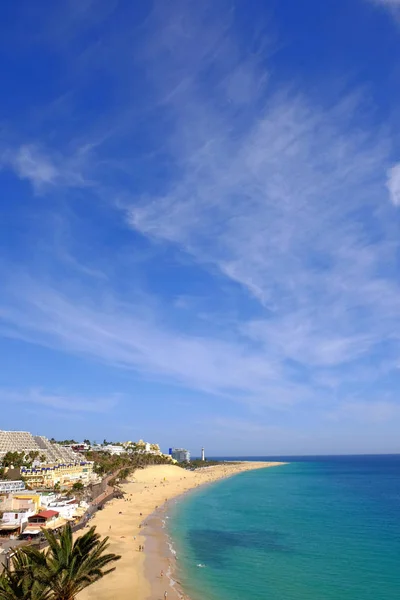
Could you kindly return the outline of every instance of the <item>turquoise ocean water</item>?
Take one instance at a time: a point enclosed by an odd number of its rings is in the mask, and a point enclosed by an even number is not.
[[[400,456],[374,457],[336,457],[294,462],[286,466],[247,472],[197,491],[183,499],[170,513],[168,528],[177,552],[178,578],[193,600],[400,600]]]

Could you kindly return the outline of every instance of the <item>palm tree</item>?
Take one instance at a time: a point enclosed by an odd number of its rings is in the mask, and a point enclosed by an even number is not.
[[[72,486],[72,490],[75,491],[83,491],[84,489],[84,483],[83,485],[82,481],[76,481]]]
[[[59,535],[49,531],[42,530],[49,546],[45,553],[33,547],[26,547],[17,551],[12,563],[20,566],[14,571],[8,568],[0,580],[0,600],[73,600],[80,591],[114,570],[115,567],[106,569],[107,565],[120,559],[120,556],[111,553],[103,554],[108,547],[108,537],[100,542],[100,535],[95,533],[95,527],[90,528],[88,532],[73,541],[71,526],[67,525]],[[18,574],[21,581],[18,585]]]
[[[103,554],[108,547],[108,536],[100,542],[100,535],[95,532],[95,527],[91,527],[88,532],[73,541],[71,526],[67,525],[59,535],[43,531],[50,548],[46,551],[47,582],[53,591],[54,600],[73,600],[80,591],[116,569],[114,568],[104,569],[111,563],[119,560],[120,556],[111,553]]]
[[[50,600],[51,596],[50,590],[44,585],[40,581],[37,576],[37,570],[30,558],[25,552],[17,551],[11,559],[10,563],[3,571],[0,576],[0,600]]]
[[[39,451],[29,451],[27,455],[31,462],[34,462],[39,456]]]

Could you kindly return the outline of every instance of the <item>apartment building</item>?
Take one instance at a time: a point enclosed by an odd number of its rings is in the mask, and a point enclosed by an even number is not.
[[[25,489],[25,483],[21,480],[14,481],[8,480],[1,480],[0,483],[0,494],[6,494],[16,492],[18,492]]]
[[[91,447],[91,450],[95,452],[103,452],[108,453],[112,455],[120,455],[126,453],[126,449],[122,446],[109,444],[104,446],[102,445],[96,445]]]
[[[0,460],[8,452],[24,452],[37,451],[38,449],[37,444],[32,436],[29,432],[19,431],[6,431],[0,430]]]
[[[0,463],[6,452],[22,452],[26,454],[30,452],[39,452],[39,457],[43,457],[43,462],[59,463],[76,461],[80,460],[80,456],[71,449],[52,442],[43,436],[35,436],[28,432],[24,431],[6,431],[0,430]]]
[[[32,488],[53,488],[57,484],[62,488],[69,488],[76,482],[81,482],[87,486],[92,480],[97,478],[93,473],[93,462],[89,461],[80,461],[79,463],[59,464],[47,464],[43,466],[28,468],[22,467],[20,471],[21,475],[25,480],[28,486]]]
[[[181,448],[169,448],[169,453],[172,457],[174,459],[179,462],[190,462],[190,453],[188,450]]]

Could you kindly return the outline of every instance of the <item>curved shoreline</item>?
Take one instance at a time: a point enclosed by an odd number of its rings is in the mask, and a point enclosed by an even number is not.
[[[189,595],[185,593],[181,583],[177,577],[176,570],[176,561],[178,557],[173,545],[173,541],[169,535],[166,521],[169,517],[168,513],[171,509],[172,504],[176,504],[199,489],[220,481],[221,478],[191,489],[179,495],[174,497],[167,503],[153,512],[146,520],[144,535],[146,540],[145,561],[144,565],[146,578],[150,583],[151,589],[151,593],[147,600],[155,598],[163,598],[164,591],[168,591],[168,597],[174,600],[190,600]],[[163,578],[161,578],[160,572],[164,573]],[[238,475],[240,473],[235,473],[230,476]]]
[[[178,557],[172,545],[173,541],[168,532],[166,521],[169,517],[167,513],[171,510],[171,506],[184,501],[185,497],[192,494],[199,489],[240,474],[249,470],[268,468],[288,464],[283,462],[267,463],[252,461],[242,461],[238,464],[245,466],[239,470],[211,480],[188,490],[174,497],[167,503],[157,509],[147,518],[144,533],[146,541],[145,575],[151,586],[151,592],[146,600],[162,599],[166,590],[169,600],[191,600],[178,577],[176,561]],[[164,574],[162,579],[160,575],[162,570]]]
[[[165,531],[162,527],[161,519],[170,502],[201,486],[250,470],[278,466],[286,463],[268,462],[243,462],[234,464],[226,464],[189,471],[170,465],[151,466],[135,472],[130,481],[121,486],[126,497],[111,500],[102,511],[96,513],[93,522],[101,536],[109,536],[109,551],[122,555],[114,572],[84,590],[79,596],[80,600],[109,600],[111,591],[120,600],[131,600],[132,596],[139,600],[157,600],[163,598],[164,591],[168,591],[168,598],[174,600],[186,595],[175,586],[170,586],[166,575],[169,569],[172,573],[171,555],[168,549],[168,539]],[[139,551],[139,545],[145,548],[144,552]],[[160,574],[161,569],[165,574],[163,578]]]

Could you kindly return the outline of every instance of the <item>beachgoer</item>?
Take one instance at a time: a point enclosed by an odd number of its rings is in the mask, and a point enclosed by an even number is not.
[[[168,595],[166,590],[164,593],[164,600],[167,600],[167,597]]]
[[[161,570],[160,574],[161,578],[162,578],[164,574],[163,570]]]
[[[141,545],[139,545],[139,553],[141,550]]]

